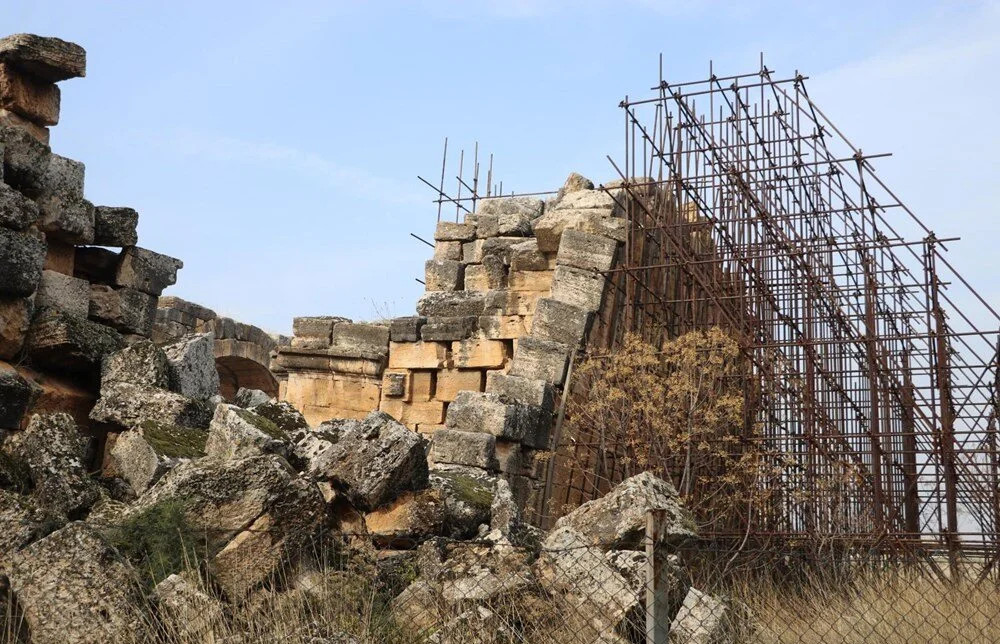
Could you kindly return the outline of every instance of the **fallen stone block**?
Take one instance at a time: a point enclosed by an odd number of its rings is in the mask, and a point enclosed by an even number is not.
[[[453,401],[460,391],[483,391],[483,371],[478,369],[446,369],[438,372],[435,393],[435,398],[442,401],[449,402]]]
[[[388,352],[388,347],[390,339],[390,326],[366,323],[355,323],[342,321],[334,324],[331,334],[330,353],[337,356],[368,359],[373,360],[384,360]]]
[[[222,601],[207,592],[187,574],[173,574],[158,583],[153,590],[152,595],[156,605],[158,616],[168,637],[172,637],[182,642],[202,642],[206,644],[215,641],[216,630],[221,630],[224,614]]]
[[[53,83],[72,78],[86,76],[86,51],[78,45],[56,38],[39,36],[31,34],[15,34],[0,39],[0,61],[10,64],[22,73],[29,75],[43,82]]]
[[[16,69],[11,63],[0,61],[0,107],[13,112],[38,125],[47,126],[56,125],[59,119],[60,101],[60,89],[55,84],[41,81]]]
[[[390,340],[393,342],[417,342],[420,338],[420,332],[422,327],[426,322],[426,318],[419,316],[411,316],[407,317],[394,318],[390,323]]]
[[[606,284],[606,277],[602,274],[595,271],[579,269],[563,265],[557,265],[553,275],[550,298],[576,307],[586,311],[595,312],[600,309]]]
[[[463,287],[463,280],[464,270],[461,261],[432,259],[425,262],[425,287],[427,291],[460,291]]]
[[[509,371],[510,375],[543,380],[554,385],[561,385],[564,381],[570,350],[568,346],[555,341],[536,338],[530,336],[519,339]]]
[[[508,358],[507,346],[502,340],[492,340],[479,337],[474,337],[451,343],[451,365],[455,368],[464,369],[475,368],[494,369],[502,367]]]
[[[145,421],[136,428],[119,435],[110,453],[114,472],[126,480],[137,495],[141,495],[161,478],[166,473],[185,460],[205,456],[208,433],[204,430],[165,424],[154,421]]]
[[[129,333],[147,337],[151,335],[157,312],[157,298],[132,288],[115,288],[104,285],[90,285],[89,291],[88,315],[91,319],[112,327],[123,333]]]
[[[234,404],[239,407],[246,409],[252,409],[260,405],[267,403],[271,401],[271,396],[260,390],[240,387],[237,392],[234,398]]]
[[[0,429],[16,430],[20,429],[25,414],[39,394],[38,388],[22,376],[11,366],[0,362]]]
[[[42,191],[51,153],[50,148],[25,129],[4,124],[0,129],[0,145],[3,155],[3,180],[29,197],[38,197]]]
[[[567,230],[562,235],[557,256],[557,264],[565,265],[587,270],[604,271],[611,269],[617,249],[617,242],[606,237],[577,230]]]
[[[486,381],[486,391],[493,393],[524,404],[538,407],[544,412],[551,414],[554,408],[555,393],[551,384],[543,379],[531,379],[494,371],[488,373]]]
[[[90,284],[85,280],[79,279],[50,270],[43,270],[34,303],[40,308],[52,308],[73,316],[84,318],[88,315],[90,296]]]
[[[469,241],[476,238],[476,225],[468,223],[460,223],[440,221],[437,225],[434,237],[435,241]]]
[[[462,242],[458,241],[436,241],[434,253],[433,259],[437,260],[447,260],[460,261],[462,258]]]
[[[133,288],[151,295],[159,296],[166,287],[175,284],[177,271],[183,267],[183,262],[177,259],[135,246],[124,249],[121,254],[115,277],[115,285]]]
[[[485,297],[483,293],[468,291],[457,291],[455,292],[427,292],[419,300],[417,304],[417,313],[423,316],[450,317],[479,316],[483,314],[485,307]]]
[[[288,459],[292,452],[290,437],[273,422],[254,413],[236,406],[223,403],[216,406],[209,428],[205,449],[206,457],[226,460],[238,459],[261,454],[276,454]]]
[[[388,367],[392,369],[442,369],[447,361],[448,345],[436,342],[419,342],[390,342]]]
[[[23,347],[30,324],[31,318],[34,308],[32,300],[27,298],[12,298],[0,297],[0,360],[9,360],[17,356]]]
[[[497,485],[497,477],[479,468],[458,465],[436,464],[430,472],[429,483],[433,489],[438,490],[444,500],[445,515],[442,534],[453,539],[463,539],[477,535],[479,526],[490,523],[492,503]]]
[[[31,418],[26,429],[8,438],[3,448],[12,457],[27,465],[33,485],[32,495],[41,507],[72,517],[89,509],[100,497],[100,489],[96,481],[90,477],[86,464],[88,440],[80,433],[72,417],[64,413],[46,415],[36,414]]]
[[[510,441],[521,441],[526,435],[535,433],[541,418],[540,410],[531,406],[521,404],[491,393],[465,391],[457,394],[454,401],[448,407],[446,419],[447,429],[471,432],[482,432]]]
[[[141,611],[143,600],[138,575],[100,535],[96,528],[79,520],[26,547],[14,555],[8,572],[11,590],[15,594],[31,634],[33,644],[84,644],[122,639],[140,642],[143,621]]]
[[[528,239],[511,246],[511,250],[510,271],[544,271],[549,269],[549,259],[538,248],[538,244],[536,239]]]
[[[425,341],[450,342],[467,338],[473,334],[478,329],[478,318],[474,316],[450,317],[443,317],[433,316],[427,318],[421,329],[421,338]]]
[[[328,480],[356,507],[362,509],[373,509],[395,498],[400,492],[420,489],[426,486],[428,473],[424,439],[383,412],[372,412],[363,421],[349,420],[330,421],[321,425],[315,432],[311,432],[296,446],[296,452],[312,476]]]
[[[10,566],[10,560],[19,550],[44,537],[55,527],[59,527],[66,522],[65,518],[42,508],[30,497],[11,490],[15,485],[5,484],[0,490],[0,521],[5,528],[0,533],[0,568],[6,572]],[[0,608],[0,625],[3,625],[4,609]],[[30,487],[30,479],[23,484],[25,493]],[[0,589],[0,598],[7,602],[10,598],[3,597],[4,593]],[[0,451],[0,465],[5,457]],[[20,644],[20,640],[15,639],[11,644]]]
[[[252,408],[255,414],[272,422],[282,431],[291,436],[296,435],[298,431],[308,428],[308,424],[303,414],[287,401],[271,400],[262,404],[257,405]]]
[[[136,210],[126,207],[96,206],[94,213],[95,221],[94,244],[100,246],[123,247],[135,246],[138,241],[137,231],[138,215]]]
[[[120,335],[109,327],[53,309],[42,309],[33,320],[24,345],[31,365],[49,370],[97,374],[104,357],[122,348],[124,343]]]
[[[725,601],[691,587],[685,597],[671,624],[669,641],[673,644],[720,644],[727,641],[731,628],[729,608]]]
[[[0,182],[0,226],[19,231],[23,231],[36,222],[40,215],[36,204],[18,191],[4,183]]]
[[[572,347],[579,346],[586,336],[591,316],[589,312],[551,298],[540,298],[537,303],[532,325],[532,337],[544,340],[551,340]]]
[[[101,370],[101,385],[102,389],[121,383],[164,389],[168,388],[170,366],[166,355],[163,350],[148,340],[142,340],[109,355],[104,359]]]
[[[671,483],[646,472],[625,480],[603,497],[583,504],[557,521],[554,528],[569,528],[579,533],[590,545],[605,549],[641,549],[645,533],[647,511],[651,509],[662,509],[667,511],[667,522],[663,527],[664,543],[675,545],[697,536],[694,522],[689,512],[682,507],[676,490]]]
[[[196,399],[207,399],[219,393],[220,383],[214,355],[214,336],[210,333],[188,335],[175,342],[162,347],[170,364],[171,389],[184,396]]]
[[[43,180],[43,189],[37,200],[40,213],[40,229],[52,238],[61,240],[71,244],[91,244],[94,240],[94,206],[83,197],[83,192],[85,169],[84,164],[52,153]]]
[[[155,421],[170,425],[176,425],[203,429],[209,426],[213,413],[212,408],[208,402],[201,400],[195,400],[167,390],[123,382],[118,382],[103,388],[97,403],[90,413],[90,419],[101,422],[112,423],[125,428],[135,427],[147,421]]]
[[[436,464],[449,464],[469,466],[490,470],[498,470],[498,465],[495,449],[496,445],[496,437],[492,434],[480,432],[474,432],[445,428],[434,433],[429,454],[430,460]]]
[[[46,253],[46,244],[39,234],[30,231],[19,232],[0,227],[0,274],[3,278],[0,282],[0,295],[11,297],[25,297],[34,293],[40,281]]]
[[[367,531],[381,547],[404,549],[413,549],[428,538],[438,535],[442,532],[446,515],[444,499],[441,493],[435,489],[428,489],[415,492],[404,492],[396,499],[366,514],[364,518]]]

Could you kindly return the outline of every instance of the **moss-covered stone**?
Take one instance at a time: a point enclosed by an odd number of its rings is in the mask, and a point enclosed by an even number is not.
[[[256,406],[252,408],[253,413],[272,422],[282,430],[289,434],[298,430],[308,428],[308,424],[303,415],[296,410],[290,403],[282,401],[270,401]]]
[[[15,457],[0,451],[0,489],[3,489],[25,494],[29,492],[32,486],[30,471],[27,464]]]
[[[196,458],[204,456],[208,432],[204,430],[151,421],[144,421],[140,426],[143,437],[158,455],[170,458]]]
[[[236,408],[234,411],[240,418],[274,439],[279,440],[288,441],[288,434],[275,423],[269,419],[250,411]]]

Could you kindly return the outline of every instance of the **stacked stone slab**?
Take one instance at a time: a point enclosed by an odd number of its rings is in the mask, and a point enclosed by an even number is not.
[[[0,39],[0,296],[0,360],[16,362],[22,376],[41,383],[27,412],[41,408],[66,408],[67,391],[77,398],[85,421],[87,398],[96,389],[98,371],[103,357],[126,344],[151,335],[157,299],[164,288],[174,283],[181,261],[136,246],[138,214],[132,208],[96,206],[84,197],[84,164],[53,153],[49,146],[49,127],[58,123],[61,97],[57,82],[85,75],[86,55],[81,47],[58,39],[19,34]]]

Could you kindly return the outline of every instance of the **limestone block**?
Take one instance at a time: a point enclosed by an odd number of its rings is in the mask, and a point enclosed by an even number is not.
[[[509,278],[510,290],[516,292],[537,292],[546,293],[550,290],[553,277],[553,271],[545,270],[540,271],[512,271]]]
[[[462,244],[462,262],[467,264],[480,263],[483,257],[483,247],[485,240],[483,239],[478,239],[468,242]]]
[[[74,244],[92,244],[94,239],[94,206],[83,197],[85,168],[83,163],[51,153],[43,180],[43,189],[37,200],[40,212],[40,228],[50,236]]]
[[[214,336],[210,333],[204,334],[191,334],[163,347],[170,366],[170,375],[171,389],[187,397],[197,399],[207,399],[218,393],[220,384],[214,353]]]
[[[52,83],[86,75],[86,51],[78,45],[56,38],[39,36],[31,34],[15,34],[0,39],[0,61],[10,64],[20,71],[44,82]]]
[[[435,241],[470,241],[476,238],[476,225],[469,223],[460,223],[441,221],[437,224],[434,237]]]
[[[92,284],[112,284],[119,260],[119,253],[104,248],[94,247],[74,247],[73,276],[88,280]]]
[[[0,128],[0,147],[3,153],[3,181],[33,198],[41,195],[51,154],[49,147],[23,128],[3,124]]]
[[[497,289],[504,289],[507,285],[507,268],[499,257],[492,255],[483,256],[482,264],[472,264],[465,267],[465,290],[487,291]]]
[[[462,242],[458,241],[437,241],[435,244],[434,256],[432,257],[436,260],[447,260],[460,261],[462,258]]]
[[[574,192],[582,190],[593,190],[595,187],[592,181],[576,172],[571,172],[564,184],[560,189],[556,199],[557,203],[568,194]]]
[[[113,327],[124,333],[131,333],[149,337],[156,318],[156,307],[157,301],[155,297],[134,289],[126,288],[115,289],[104,285],[91,285],[89,291],[89,318]]]
[[[590,312],[596,312],[600,308],[606,283],[606,278],[603,274],[589,270],[584,270],[563,265],[557,265],[553,275],[551,291],[551,298]]]
[[[570,349],[565,345],[555,341],[539,339],[529,336],[518,340],[510,370],[510,375],[543,380],[555,385],[561,385],[564,381]]]
[[[36,304],[39,308],[50,307],[78,317],[87,317],[89,307],[90,291],[90,284],[85,280],[79,279],[49,270],[43,270],[35,300]]]
[[[482,258],[478,261],[482,262],[483,258],[491,256],[496,257],[502,261],[504,265],[509,265],[513,254],[512,248],[524,241],[523,237],[495,237],[479,241],[482,242],[481,252]]]
[[[548,258],[539,250],[537,240],[532,238],[528,239],[516,244],[511,247],[511,256],[510,267],[511,271],[543,271],[549,268]]]
[[[157,388],[125,382],[117,382],[103,388],[99,400],[90,413],[90,419],[100,422],[113,424],[126,428],[136,427],[147,421],[153,421],[178,426],[198,428],[207,428],[212,418],[212,406],[206,401],[190,399],[180,394]]]
[[[256,389],[239,387],[233,399],[234,404],[245,409],[252,409],[264,404],[270,402],[271,398],[266,392]]]
[[[433,435],[439,430],[444,429],[446,426],[442,423],[433,424],[423,423],[419,423],[416,427],[416,431],[429,440],[432,440]]]
[[[492,316],[483,316],[479,318],[479,327],[485,337],[491,339],[516,339],[528,334],[528,330],[525,324],[525,317],[516,315],[496,315]]]
[[[383,373],[382,388],[382,399],[393,398],[406,402],[424,402],[433,398],[435,371],[387,370]]]
[[[480,337],[475,337],[464,340],[453,342],[451,349],[452,353],[450,364],[455,368],[465,369],[470,368],[497,368],[502,367],[508,357],[506,344],[500,340],[491,340]]]
[[[495,450],[496,444],[496,437],[490,434],[477,432],[457,431],[445,428],[435,432],[431,441],[429,457],[435,464],[441,463],[470,466],[495,471],[498,467]]]
[[[208,434],[205,430],[175,426],[154,421],[147,421],[135,429],[121,433],[115,441],[110,451],[112,464],[115,474],[125,479],[137,495],[141,495],[167,472],[181,462],[181,459],[197,458],[205,455],[205,446]]]
[[[216,318],[217,314],[212,310],[206,307],[180,298],[175,296],[162,296],[158,302],[158,307],[162,309],[169,309],[183,312],[188,315],[198,320],[207,321]]]
[[[75,273],[75,246],[62,240],[51,237],[46,239],[47,245],[47,249],[44,268],[50,270],[67,275],[78,277]]]
[[[485,215],[477,214],[477,238],[482,239],[499,236],[499,216],[490,214]]]
[[[0,226],[20,231],[24,230],[36,222],[39,217],[39,212],[36,204],[18,191],[4,183],[0,182]]]
[[[60,88],[53,83],[42,82],[16,69],[11,63],[0,61],[0,107],[18,114],[33,123],[44,126],[56,125],[59,119],[60,99]]]
[[[384,359],[388,351],[390,332],[390,326],[366,323],[336,322],[332,327],[330,350],[331,355],[354,358],[362,358],[374,360]]]
[[[390,340],[393,342],[415,342],[419,340],[421,328],[426,322],[426,318],[418,316],[394,318],[390,323]]]
[[[540,298],[537,303],[532,330],[532,338],[555,341],[571,347],[579,345],[585,337],[588,329],[591,314],[574,306],[549,298]]]
[[[530,219],[540,216],[544,205],[541,200],[531,197],[521,196],[523,197],[501,197],[482,200],[477,210],[478,216],[489,215],[498,216],[512,214],[524,215]]]
[[[555,208],[561,210],[576,209],[602,209],[610,211],[615,207],[615,203],[610,193],[602,190],[581,190],[568,193],[561,198]]]
[[[224,618],[224,608],[220,600],[204,590],[187,575],[173,574],[157,584],[153,591],[152,595],[156,603],[158,617],[171,635],[184,642],[201,642],[208,644],[215,640],[215,630],[220,628]]]
[[[166,287],[176,283],[176,275],[178,270],[183,267],[183,261],[138,247],[128,247],[121,253],[120,260],[115,277],[115,285],[133,288],[151,295],[159,296]]]
[[[32,301],[27,298],[12,298],[0,297],[0,360],[9,360],[13,358],[21,351],[28,331],[34,307]]]
[[[50,135],[49,128],[36,124],[12,111],[0,108],[0,128],[5,127],[10,127],[22,130],[38,142],[47,146],[50,141]]]
[[[551,414],[554,409],[555,392],[553,386],[548,382],[542,379],[533,379],[495,372],[491,372],[487,375],[486,384],[486,391],[500,395],[521,403],[535,406]]]
[[[543,252],[554,252],[558,250],[562,234],[567,229],[578,230],[600,235],[619,241],[624,241],[627,234],[627,223],[623,218],[611,217],[608,211],[594,209],[586,210],[561,210],[557,209],[549,211],[533,223],[533,227],[539,250]]]
[[[442,369],[447,361],[448,345],[436,342],[426,342],[422,342],[390,343],[388,367],[394,369]]]
[[[428,489],[415,492],[405,492],[393,501],[366,514],[364,518],[368,534],[372,535],[376,543],[383,547],[412,548],[416,544],[439,534],[443,527],[446,515],[444,498],[438,490]]]
[[[505,474],[518,474],[521,469],[521,443],[516,441],[499,440],[499,438],[496,443],[496,452],[499,471]]]
[[[310,316],[308,317],[297,317],[293,318],[293,334],[297,337],[326,338],[328,341],[332,333],[333,325],[338,322],[349,321],[345,318],[333,316]]]
[[[567,230],[562,235],[557,256],[557,264],[571,266],[576,268],[603,271],[609,270],[613,263],[617,248],[617,242],[602,236],[576,230]]]
[[[25,414],[39,393],[37,387],[23,377],[12,367],[4,363],[0,363],[0,429],[16,430],[20,428]],[[0,482],[4,477],[0,475]]]
[[[382,391],[382,398],[405,398],[408,389],[407,382],[409,379],[409,372],[405,371],[387,371],[383,372]]]
[[[104,389],[118,383],[126,383],[164,389],[169,386],[169,374],[170,366],[164,351],[147,339],[133,344],[107,356],[102,363],[101,372],[101,388]]]
[[[454,292],[429,292],[424,294],[417,303],[417,313],[424,316],[458,317],[463,316],[480,316],[484,313],[486,296],[482,293],[466,291],[458,291]]]
[[[94,211],[95,223],[94,244],[101,246],[121,247],[134,246],[138,243],[137,229],[138,213],[133,208],[122,207],[96,206]]]
[[[507,399],[495,394],[470,391],[464,391],[457,394],[454,401],[449,404],[445,421],[448,429],[469,432],[482,432],[511,441],[520,441],[526,434],[535,432],[535,427],[540,420],[540,415],[537,409]]]
[[[216,406],[209,428],[204,450],[207,457],[222,460],[239,459],[264,454],[276,454],[288,459],[292,450],[289,435],[272,422],[252,412],[233,405],[223,403]]]
[[[495,290],[486,292],[484,299],[484,312],[486,316],[530,315],[534,313],[535,304],[539,296],[545,294],[537,291],[525,291]]]
[[[483,371],[476,369],[447,369],[438,372],[435,396],[439,401],[453,402],[460,391],[473,391],[477,392],[483,390]]]
[[[33,320],[24,346],[33,366],[59,371],[90,373],[96,374],[104,357],[122,348],[123,341],[120,335],[109,327],[79,317],[71,316],[54,309],[42,309]]]
[[[685,644],[712,644],[725,641],[727,633],[731,625],[728,606],[724,601],[691,587],[670,626],[670,641]]]
[[[445,416],[445,406],[443,402],[435,400],[413,401],[408,402],[403,400],[383,398],[379,404],[379,410],[388,414],[400,422],[414,430],[418,424],[442,424]]]
[[[474,316],[450,317],[439,317],[435,316],[426,318],[427,322],[421,329],[421,336],[423,340],[428,341],[450,342],[467,338],[475,332],[478,326],[478,318]]]
[[[462,289],[463,281],[463,266],[460,261],[431,259],[425,262],[425,287],[427,291],[458,291]]]
[[[0,296],[25,297],[31,295],[36,289],[41,278],[46,251],[45,243],[39,234],[30,231],[18,232],[0,227],[0,273],[3,277],[0,281]]]

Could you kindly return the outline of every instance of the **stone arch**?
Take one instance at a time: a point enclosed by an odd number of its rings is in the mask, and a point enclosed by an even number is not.
[[[268,349],[256,343],[232,339],[221,339],[214,342],[216,364],[220,380],[220,395],[231,401],[240,387],[258,389],[273,397],[278,396],[278,382],[268,367],[270,357]]]

